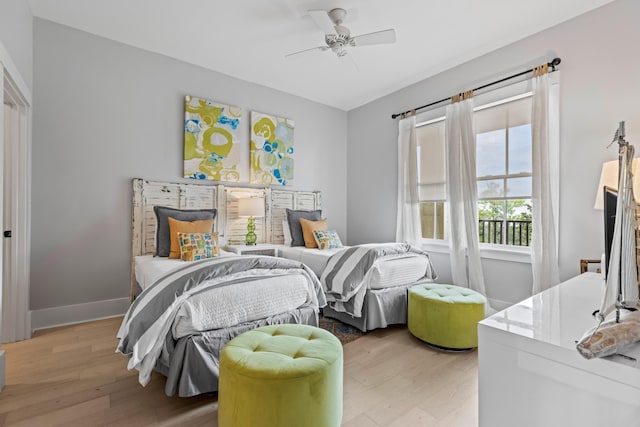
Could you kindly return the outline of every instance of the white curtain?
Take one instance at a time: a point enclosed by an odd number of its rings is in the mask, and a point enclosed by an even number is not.
[[[553,200],[551,187],[550,130],[550,86],[548,72],[533,79],[532,128],[533,162],[532,196],[533,216],[532,249],[531,253],[533,276],[533,295],[559,283],[559,274]]]
[[[421,228],[419,206],[418,181],[417,146],[415,126],[416,122],[415,116],[399,120],[398,153],[398,191],[397,214],[396,242],[406,242],[413,245],[419,246],[421,241]]]
[[[450,104],[446,110],[446,130],[445,134],[447,167],[447,201],[449,205],[450,236],[449,242],[452,277],[454,284],[467,287],[486,295],[482,268],[479,252],[477,202],[475,139],[473,128],[473,98]]]

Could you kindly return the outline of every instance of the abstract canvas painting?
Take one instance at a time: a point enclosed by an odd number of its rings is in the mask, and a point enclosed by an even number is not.
[[[191,96],[185,96],[184,177],[195,179],[240,182],[240,167],[241,153],[239,137],[241,117],[241,108],[233,106],[222,104]]]
[[[294,175],[294,121],[254,111],[251,115],[250,167],[250,182],[266,185],[291,185]]]

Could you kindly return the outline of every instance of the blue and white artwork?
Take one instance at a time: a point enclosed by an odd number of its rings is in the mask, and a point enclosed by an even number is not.
[[[250,182],[265,185],[291,185],[294,175],[294,120],[283,118],[253,111],[251,115],[250,170]]]

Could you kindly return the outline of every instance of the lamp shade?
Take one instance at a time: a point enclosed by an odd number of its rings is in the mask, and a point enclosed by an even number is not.
[[[596,209],[604,209],[603,196],[603,187],[607,186],[608,188],[618,189],[618,171],[619,167],[618,160],[614,160],[606,162],[603,164],[594,207]],[[640,170],[638,170],[638,165],[640,158],[634,158],[632,163],[633,181],[633,189],[634,197],[637,202],[640,201]]]
[[[264,206],[264,199],[260,198],[248,197],[238,199],[238,215],[247,217],[251,216],[256,217],[260,217],[264,216],[265,211]]]

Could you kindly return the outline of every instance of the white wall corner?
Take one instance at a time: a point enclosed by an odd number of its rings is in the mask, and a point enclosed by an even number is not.
[[[80,323],[123,315],[129,306],[129,298],[119,298],[117,299],[105,300],[73,305],[54,307],[38,310],[31,311],[31,324],[34,331],[37,330],[60,326]]]
[[[28,86],[19,71],[1,40],[0,41],[0,66],[2,66],[6,69],[7,73],[25,98],[30,107],[32,103],[32,95],[30,90]]]

